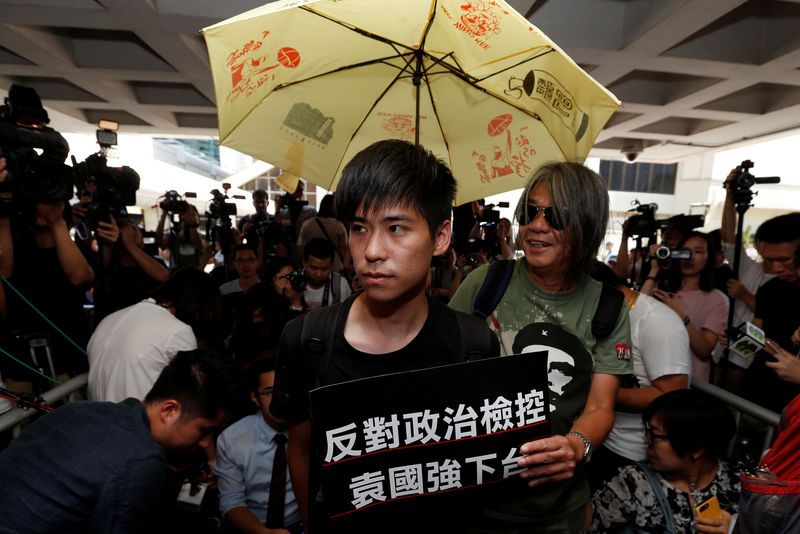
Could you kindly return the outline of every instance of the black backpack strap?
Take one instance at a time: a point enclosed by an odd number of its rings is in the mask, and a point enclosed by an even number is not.
[[[305,356],[304,360],[308,363],[307,376],[313,376],[313,388],[320,387],[322,377],[326,372],[333,348],[337,328],[341,314],[347,309],[344,305],[326,307],[303,315],[303,322],[301,332],[301,346]]]
[[[331,272],[331,289],[333,301],[333,304],[338,304],[341,300],[341,275],[336,272]]]
[[[490,316],[500,301],[510,281],[516,260],[500,260],[489,265],[487,274],[473,304],[473,315],[481,319],[485,319]]]
[[[612,333],[617,322],[622,307],[624,303],[624,294],[616,288],[603,284],[597,308],[592,320],[592,334],[597,340],[604,339]]]
[[[482,319],[465,313],[455,311],[456,316],[460,332],[460,346],[461,362],[468,361],[477,359],[481,359],[491,355],[491,339],[492,333],[486,326]]]

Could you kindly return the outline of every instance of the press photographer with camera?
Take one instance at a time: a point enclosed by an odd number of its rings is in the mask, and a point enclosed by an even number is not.
[[[239,304],[236,322],[233,332],[232,346],[235,359],[239,362],[248,362],[268,355],[270,351],[276,349],[284,326],[290,320],[304,312],[303,291],[305,284],[304,276],[298,272],[289,258],[281,257],[270,258],[266,271],[265,281],[255,285],[243,295]]]
[[[691,257],[687,259],[671,260],[672,265],[665,281],[658,287],[656,282],[663,267],[656,257],[650,262],[650,274],[642,287],[641,293],[654,296],[674,311],[684,323],[688,333],[692,358],[692,376],[697,379],[708,381],[710,377],[711,355],[719,340],[718,333],[727,322],[728,300],[722,292],[713,288],[712,277],[714,265],[710,255],[710,244],[708,236],[702,232],[692,231],[678,245],[678,249],[687,249],[691,251]]]
[[[14,351],[27,353],[31,348],[28,341],[34,333],[52,351],[55,374],[79,373],[86,368],[86,358],[81,347],[85,347],[89,334],[89,323],[83,311],[84,293],[94,278],[94,271],[69,235],[69,213],[65,214],[66,201],[73,197],[74,170],[64,163],[70,146],[58,132],[47,126],[49,118],[35,90],[14,84],[10,89],[4,105],[0,107],[0,170],[3,176],[0,186],[0,219],[6,220],[12,232],[12,242],[3,245],[7,276],[11,285],[17,289],[24,299],[15,292],[6,292],[9,326],[5,331],[14,334],[10,342]],[[51,324],[56,324],[70,341],[55,333]],[[31,308],[37,308],[50,322]],[[13,373],[26,373],[14,367]]]
[[[508,207],[508,202],[501,202],[496,205],[492,204],[486,205],[482,198],[481,200],[471,202],[475,221],[469,235],[469,240],[476,239],[484,241],[488,260],[490,261],[511,259],[513,255],[513,239],[511,235],[511,221],[506,218],[500,218],[500,213],[495,207]]]
[[[169,265],[170,271],[185,267],[202,268],[204,263],[204,255],[206,244],[198,232],[200,221],[197,208],[184,200],[174,191],[168,191],[159,205],[162,211],[156,230],[159,242],[159,247],[169,251]],[[171,216],[172,226],[165,235],[165,224],[168,216]]]
[[[766,271],[764,263],[757,263],[743,251],[739,254],[739,269],[738,278],[733,278],[729,280],[726,287],[728,296],[735,299],[733,324],[737,326],[745,322],[753,322],[756,305],[756,293],[763,284],[772,279],[774,275]],[[735,198],[736,194],[735,187],[726,187],[726,197],[724,203],[720,233],[722,250],[730,265],[734,265],[735,255],[736,231],[737,219]],[[731,351],[728,356],[730,362],[740,369],[747,369],[754,360],[743,358]],[[743,171],[740,165],[731,170],[725,181],[725,185],[731,183]],[[736,374],[742,373],[734,368],[732,372]],[[772,245],[768,244],[766,248],[770,249]],[[738,383],[740,379],[733,381]]]

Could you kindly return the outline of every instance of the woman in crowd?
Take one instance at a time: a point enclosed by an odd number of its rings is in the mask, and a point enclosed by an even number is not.
[[[283,328],[287,322],[303,312],[304,306],[302,299],[303,292],[294,290],[287,276],[296,271],[289,258],[276,256],[270,259],[266,271],[267,282],[262,282],[254,286],[242,297],[233,334],[233,351],[237,361],[248,362],[262,357],[276,348]]]
[[[591,533],[635,532],[666,533],[669,515],[676,534],[697,532],[727,534],[734,514],[738,511],[739,479],[733,468],[722,457],[735,431],[734,416],[727,407],[715,398],[696,390],[676,390],[660,396],[649,405],[643,414],[647,446],[647,463],[642,462],[621,468],[617,475],[604,483],[592,496],[593,516]],[[720,505],[722,518],[696,518],[696,509],[715,496]],[[665,505],[662,509],[659,496],[665,499]]]
[[[618,376],[632,373],[628,314],[620,296],[603,333],[595,332],[593,319],[601,301],[602,284],[591,279],[586,273],[591,267],[607,226],[609,203],[606,185],[602,178],[581,164],[556,163],[540,167],[529,181],[516,209],[520,225],[517,243],[524,252],[524,258],[514,264],[510,280],[496,307],[485,320],[500,339],[502,355],[528,352],[547,358],[552,436],[523,444],[518,464],[528,487],[509,498],[487,503],[475,528],[480,532],[552,532],[581,533],[586,531],[585,507],[589,494],[584,463],[605,438],[613,424],[614,403],[620,381]],[[449,306],[457,310],[473,314],[476,307],[476,298],[488,273],[488,266],[481,266],[462,282]]]
[[[713,288],[713,276],[714,264],[709,252],[711,248],[707,235],[693,230],[678,244],[677,249],[685,248],[691,251],[691,258],[673,261],[661,286],[656,289],[656,282],[662,269],[658,261],[652,259],[650,274],[642,288],[642,293],[649,294],[659,299],[679,315],[688,331],[692,358],[692,376],[705,381],[709,380],[711,354],[719,339],[717,334],[725,325],[727,321],[729,303],[727,297],[721,292]]]

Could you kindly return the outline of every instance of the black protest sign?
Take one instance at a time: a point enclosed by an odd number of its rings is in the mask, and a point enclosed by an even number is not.
[[[523,443],[550,435],[546,350],[363,379],[319,388],[310,393],[315,445],[320,453],[320,473],[327,517],[345,520],[377,514],[383,516],[409,513],[432,506],[441,512],[449,507],[461,505],[490,488],[493,493],[521,485],[518,449]]]

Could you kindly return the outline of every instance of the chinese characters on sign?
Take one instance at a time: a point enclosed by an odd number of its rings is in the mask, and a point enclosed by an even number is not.
[[[365,512],[378,506],[384,514],[390,507],[413,506],[412,501],[431,503],[431,499],[476,491],[484,485],[505,482],[519,474],[520,444],[549,434],[549,411],[546,367],[547,357],[540,353],[505,357],[359,380],[313,390],[311,399],[316,441],[322,454],[321,472],[328,517],[334,518]],[[426,391],[424,396],[398,396],[397,391]]]

